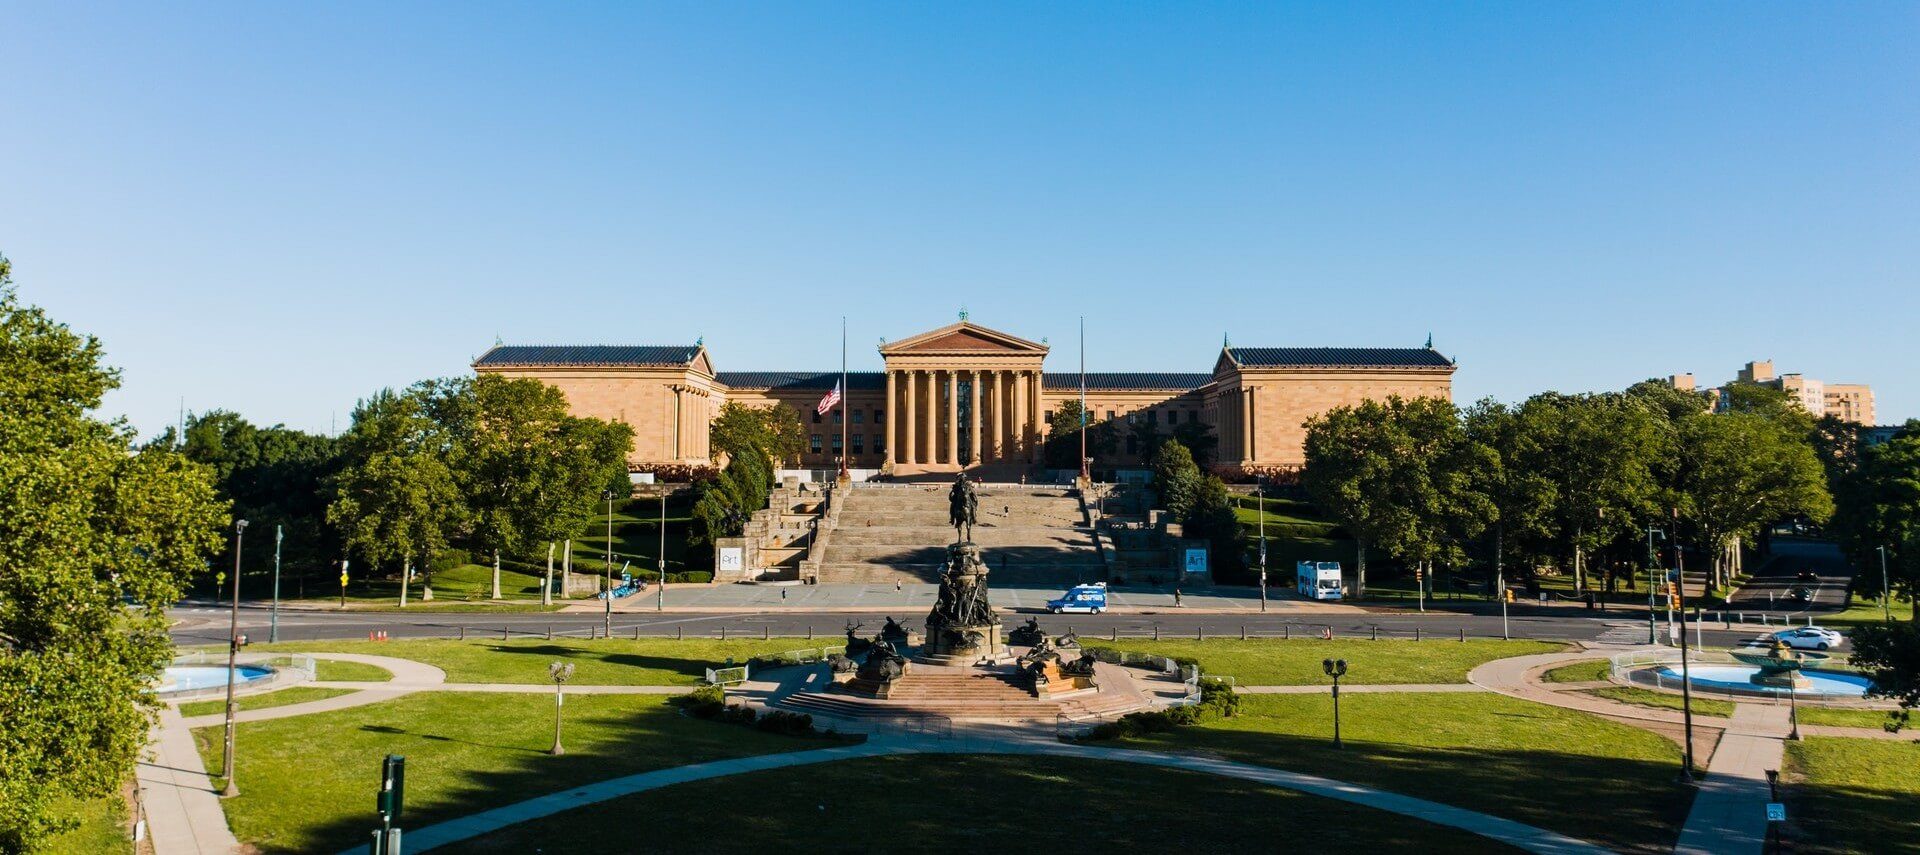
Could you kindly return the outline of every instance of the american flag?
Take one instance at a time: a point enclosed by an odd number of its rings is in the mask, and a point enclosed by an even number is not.
[[[824,415],[831,411],[842,399],[842,391],[840,385],[837,381],[835,386],[819,403],[816,408],[817,414]]]

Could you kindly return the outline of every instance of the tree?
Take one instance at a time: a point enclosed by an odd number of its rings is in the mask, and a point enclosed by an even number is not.
[[[385,389],[355,406],[352,426],[343,438],[343,467],[334,480],[333,499],[327,510],[327,521],[339,528],[347,545],[374,563],[391,560],[400,563],[400,604],[405,606],[411,561],[416,556],[426,559],[445,547],[467,521],[465,499],[448,458],[450,445],[445,430],[429,413],[431,387],[422,384],[399,394]]]
[[[1848,661],[1868,672],[1873,682],[1872,696],[1893,698],[1899,702],[1902,711],[1888,729],[1897,731],[1908,719],[1911,710],[1920,705],[1920,622],[1896,623],[1865,623],[1853,631],[1851,638],[1854,650]]]
[[[1455,406],[1445,399],[1425,397],[1406,400],[1396,398],[1388,400],[1389,424],[1399,436],[1402,450],[1389,478],[1389,499],[1401,508],[1402,525],[1395,540],[1395,555],[1418,562],[1430,577],[1434,563],[1457,565],[1466,560],[1465,544],[1483,532],[1495,513],[1489,498],[1477,488],[1477,480],[1499,463],[1490,447],[1470,442]]]
[[[1557,497],[1553,519],[1558,538],[1569,554],[1576,592],[1585,590],[1586,555],[1633,529],[1637,521],[1656,513],[1660,491],[1655,465],[1669,451],[1654,411],[1618,395],[1565,396],[1549,393],[1532,397],[1522,409],[1543,409],[1539,416],[1554,423],[1539,460],[1544,476],[1554,485]]]
[[[1200,472],[1187,448],[1181,444],[1171,442],[1162,444],[1151,463],[1160,507],[1174,520],[1184,520],[1193,507],[1201,476]]]
[[[1492,509],[1493,546],[1496,566],[1519,559],[1525,554],[1522,545],[1548,541],[1554,533],[1553,514],[1559,496],[1554,482],[1546,476],[1546,455],[1557,427],[1548,410],[1541,407],[1511,407],[1485,399],[1465,412],[1465,429],[1469,440],[1491,450],[1492,460],[1477,474],[1478,488],[1488,499]]]
[[[1161,445],[1169,438],[1159,433],[1157,424],[1142,417],[1136,417],[1129,422],[1127,441],[1130,449],[1140,460],[1151,461]]]
[[[1183,533],[1189,538],[1207,540],[1215,577],[1231,581],[1243,576],[1246,568],[1243,533],[1223,481],[1215,475],[1199,476],[1194,487],[1192,503],[1183,520]]]
[[[792,408],[779,404],[755,407],[738,402],[729,402],[722,406],[711,427],[709,444],[715,460],[736,454],[748,447],[758,448],[771,462],[780,463],[796,460],[806,446],[806,431],[798,415]]]
[[[182,438],[170,427],[149,446],[178,449],[187,458],[211,467],[220,496],[231,502],[234,517],[248,519],[260,532],[285,527],[285,564],[302,574],[338,555],[339,544],[325,521],[327,484],[339,467],[339,442],[331,437],[299,431],[279,425],[259,428],[237,414],[220,409],[188,417]],[[248,563],[257,568],[271,565],[272,550],[251,550]]]
[[[1068,400],[1057,409],[1049,423],[1049,432],[1043,444],[1043,458],[1048,468],[1078,470],[1080,466],[1080,431],[1083,425],[1081,404],[1076,400]],[[1115,425],[1110,420],[1086,424],[1086,454],[1096,460],[1111,459],[1118,447],[1119,439]]]
[[[119,383],[117,372],[101,365],[101,344],[50,319],[40,308],[19,304],[6,259],[0,256],[0,509],[0,724],[0,851],[34,851],[71,822],[51,810],[62,800],[108,796],[129,778],[154,716],[151,682],[172,654],[165,610],[183,594],[187,580],[219,543],[227,518],[208,469],[164,448],[135,449],[133,431],[122,421],[107,422],[88,416]]]
[[[472,523],[468,537],[477,548],[493,555],[492,598],[501,599],[501,554],[527,555],[536,544],[561,538],[583,525],[605,485],[623,478],[632,435],[631,426],[572,416],[563,392],[536,379],[486,374],[428,384],[428,407],[446,440],[446,452]]]
[[[1920,620],[1920,561],[1920,429],[1913,423],[1884,444],[1862,449],[1858,467],[1839,476],[1833,492],[1836,508],[1831,527],[1856,568],[1877,568],[1880,549],[1886,549],[1891,586],[1914,601],[1915,619]],[[1879,587],[1879,573],[1859,573],[1855,584]]]
[[[1389,402],[1367,401],[1357,405],[1336,408],[1307,421],[1303,483],[1316,503],[1354,535],[1357,547],[1355,597],[1365,597],[1368,548],[1398,541],[1399,534],[1407,525],[1406,512],[1391,501],[1391,489],[1396,461],[1407,449],[1393,427]]]
[[[714,545],[718,538],[737,536],[752,513],[767,506],[772,477],[771,463],[757,447],[748,444],[735,454],[717,479],[699,484],[691,512],[694,524],[688,540],[691,545]]]
[[[1804,431],[1797,431],[1791,423],[1751,411],[1689,417],[1680,426],[1680,468],[1678,488],[1681,517],[1694,526],[1711,556],[1712,584],[1723,587],[1728,581],[1728,556],[1739,539],[1752,537],[1763,526],[1797,514],[1819,521],[1827,519],[1833,508],[1822,468]]]
[[[1196,464],[1203,466],[1211,464],[1214,460],[1219,441],[1211,425],[1197,421],[1188,421],[1175,426],[1172,432],[1171,439],[1187,448]]]

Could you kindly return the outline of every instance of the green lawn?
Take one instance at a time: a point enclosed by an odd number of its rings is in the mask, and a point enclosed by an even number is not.
[[[1556,667],[1545,672],[1542,676],[1543,682],[1566,683],[1602,681],[1609,679],[1610,671],[1610,662],[1604,659],[1587,662],[1582,662]]]
[[[128,853],[134,851],[127,819],[126,802],[118,793],[104,798],[92,799],[65,799],[55,805],[54,812],[78,820],[79,826],[54,837],[44,851],[48,855],[99,855],[103,853]]]
[[[238,710],[261,709],[314,701],[353,693],[357,690],[312,687],[308,686],[296,686],[261,694],[236,698]],[[224,713],[225,699],[214,699],[180,704],[181,716],[190,717]]]
[[[1121,745],[1198,753],[1325,776],[1490,813],[1622,849],[1669,852],[1691,803],[1691,791],[1674,782],[1681,755],[1675,744],[1656,734],[1587,714],[1487,693],[1385,693],[1344,695],[1341,704],[1344,751],[1332,748],[1331,699],[1325,695],[1243,695],[1242,713],[1234,718],[1124,741]]]
[[[1787,742],[1786,773],[1790,828],[1788,835],[1795,851],[1846,853],[1920,853],[1920,764],[1920,744],[1897,741],[1819,737],[1809,737],[1801,742]]]
[[[1802,703],[1798,708],[1797,715],[1801,724],[1846,727],[1857,727],[1879,729],[1889,721],[1890,711],[1884,710],[1853,709],[1815,706]],[[1914,716],[1915,721],[1920,721],[1920,716]]]
[[[1377,810],[1243,781],[1184,771],[1075,758],[911,755],[860,759],[681,784],[529,822],[438,851],[453,853],[607,853],[632,851],[637,816],[673,817],[669,822],[645,822],[645,844],[649,852],[1125,852],[1261,852],[1310,851],[1474,853],[1515,851],[1468,833]]]
[[[338,660],[315,659],[316,669],[315,681],[346,682],[387,682],[393,679],[392,673],[379,666],[357,662]]]
[[[1329,641],[1313,639],[1251,639],[1244,641],[1238,639],[1170,640],[1121,639],[1117,642],[1088,642],[1089,646],[1110,647],[1173,657],[1198,659],[1205,673],[1234,677],[1240,685],[1306,685],[1327,683],[1321,663],[1325,658],[1346,659],[1349,671],[1343,681],[1355,684],[1462,683],[1472,668],[1493,659],[1561,651],[1564,644],[1537,641],[1439,640],[1434,641],[1341,639]]]
[[[1841,612],[1815,615],[1815,622],[1820,625],[1844,629],[1870,623],[1882,623],[1884,610],[1879,602],[1871,600],[1856,600],[1853,605]],[[1892,619],[1897,622],[1913,620],[1911,600],[1895,597],[1890,610]]]
[[[579,785],[653,769],[736,756],[823,747],[831,741],[781,737],[679,715],[663,696],[575,694],[566,700],[565,757],[550,757],[554,704],[549,695],[428,692],[347,710],[239,725],[237,740],[237,775],[242,795],[223,802],[232,828],[241,840],[268,852],[325,852],[363,844],[375,821],[373,807],[381,758],[389,752],[407,757],[407,822],[415,828]],[[214,726],[194,732],[208,768],[219,769],[221,730]]]
[[[254,649],[300,652],[366,653],[413,660],[433,665],[445,671],[449,682],[548,683],[547,665],[554,660],[574,662],[577,670],[571,682],[584,685],[694,685],[703,678],[706,667],[720,665],[730,656],[740,663],[757,654],[776,653],[810,647],[808,642],[800,639],[732,640],[647,638],[643,639],[469,640],[396,640],[387,642],[341,641],[282,642],[276,645],[253,645]],[[814,642],[813,649],[836,641],[825,637]]]
[[[1646,707],[1681,711],[1684,700],[1680,694],[1663,692],[1637,687],[1621,686],[1611,686],[1585,690],[1587,693],[1619,702]],[[1733,702],[1695,696],[1691,704],[1694,713],[1698,715],[1721,717],[1731,717],[1735,706]]]

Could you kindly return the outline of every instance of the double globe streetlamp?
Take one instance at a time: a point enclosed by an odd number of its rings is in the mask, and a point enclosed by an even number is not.
[[[1329,658],[1323,660],[1323,672],[1333,680],[1332,689],[1333,719],[1334,728],[1333,733],[1334,748],[1342,750],[1343,744],[1340,727],[1339,704],[1339,679],[1347,673],[1347,662],[1343,659],[1333,659]]]

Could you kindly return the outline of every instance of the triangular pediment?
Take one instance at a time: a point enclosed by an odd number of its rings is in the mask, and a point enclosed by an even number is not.
[[[715,372],[708,353],[704,346],[701,346],[690,363],[690,368],[696,372],[710,376],[714,376]]]
[[[885,345],[880,350],[883,355],[947,353],[1027,353],[1042,355],[1048,353],[1048,346],[968,322],[962,321]]]
[[[1237,371],[1239,367],[1238,363],[1234,360],[1230,349],[1223,347],[1214,367],[1213,374],[1216,378],[1227,376]]]

